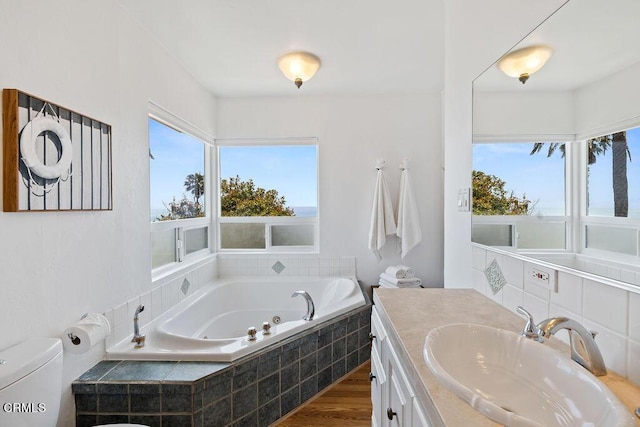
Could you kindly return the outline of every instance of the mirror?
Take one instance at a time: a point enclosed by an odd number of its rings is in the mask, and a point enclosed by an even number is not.
[[[507,76],[495,63],[473,82],[474,205],[474,209],[472,241],[508,249],[552,263],[640,286],[640,190],[640,26],[636,23],[640,15],[640,0],[569,0],[509,52],[535,45],[550,47],[554,50],[547,63],[523,83],[517,78]],[[625,197],[619,195],[620,184],[615,181],[622,174],[626,181]],[[500,194],[500,203],[485,201],[483,194]],[[618,208],[618,201],[624,198],[627,208]]]

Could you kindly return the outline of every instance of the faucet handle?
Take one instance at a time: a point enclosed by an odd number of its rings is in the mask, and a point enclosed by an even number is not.
[[[541,342],[544,340],[538,329],[535,325],[536,325],[532,316],[528,311],[521,306],[517,306],[516,311],[523,315],[527,318],[527,321],[523,328],[521,335],[525,336],[527,338],[535,340]]]

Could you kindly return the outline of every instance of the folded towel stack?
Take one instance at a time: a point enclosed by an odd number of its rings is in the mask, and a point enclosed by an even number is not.
[[[386,288],[416,288],[421,287],[422,281],[421,279],[415,277],[415,271],[410,267],[403,265],[389,266],[379,277],[379,286]]]

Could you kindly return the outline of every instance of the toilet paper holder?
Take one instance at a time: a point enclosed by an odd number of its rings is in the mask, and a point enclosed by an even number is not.
[[[81,342],[80,338],[75,335],[72,333],[68,333],[67,335],[68,337],[74,345],[79,345]],[[81,317],[80,320],[82,320],[88,316],[88,313],[84,313]]]

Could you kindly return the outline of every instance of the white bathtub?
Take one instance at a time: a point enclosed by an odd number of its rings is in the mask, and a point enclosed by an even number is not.
[[[232,279],[217,281],[199,290],[172,308],[141,330],[146,336],[146,347],[137,349],[127,339],[107,350],[107,360],[176,360],[229,362],[284,339],[327,320],[366,304],[363,294],[354,278],[254,278],[249,279]],[[306,300],[301,296],[291,298],[292,293],[297,290],[307,291],[315,303],[315,315],[312,321],[301,320],[308,310]],[[254,342],[247,339],[247,329],[252,326],[258,330],[257,338]],[[271,334],[263,336],[262,325],[266,321],[271,323]],[[276,316],[281,319],[277,325],[274,320]]]

